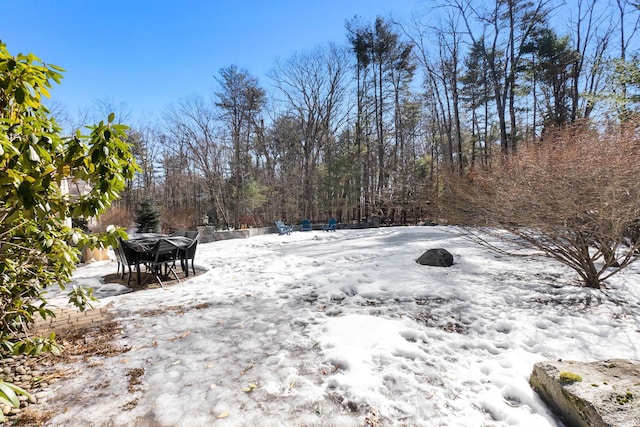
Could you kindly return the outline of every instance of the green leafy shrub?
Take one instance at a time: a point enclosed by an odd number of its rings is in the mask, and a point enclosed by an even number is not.
[[[63,136],[61,128],[41,101],[48,96],[53,83],[60,83],[63,69],[43,62],[32,54],[11,56],[4,43],[0,43],[0,192],[3,196],[0,206],[0,347],[15,353],[37,354],[42,351],[57,351],[53,336],[45,338],[31,337],[26,333],[36,316],[46,318],[54,315],[42,293],[50,286],[64,288],[70,281],[82,247],[102,247],[115,244],[118,236],[125,236],[125,231],[111,227],[102,233],[89,235],[81,229],[65,226],[65,218],[85,218],[98,216],[118,197],[128,179],[132,179],[138,169],[129,145],[125,141],[127,127],[114,122],[115,116],[111,113],[107,120],[78,131],[72,136]],[[91,293],[74,287],[70,295],[71,303],[84,310],[91,301]],[[68,182],[83,181],[90,190],[83,195],[70,195],[64,190]]]

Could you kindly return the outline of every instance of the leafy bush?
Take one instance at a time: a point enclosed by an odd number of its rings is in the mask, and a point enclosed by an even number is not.
[[[42,293],[50,286],[58,286],[63,289],[70,281],[82,247],[102,247],[115,244],[118,236],[123,236],[125,231],[112,227],[100,234],[88,235],[82,230],[65,225],[65,217],[87,218],[100,215],[118,197],[127,179],[132,179],[138,168],[125,138],[126,126],[114,123],[114,114],[109,115],[108,120],[86,128],[87,135],[78,130],[73,136],[63,137],[61,128],[41,102],[43,97],[48,97],[52,82],[60,83],[63,70],[55,65],[45,64],[32,54],[11,56],[5,44],[0,42],[0,193],[4,195],[0,205],[0,346],[9,351],[32,353],[55,350],[54,336],[46,338],[29,337],[25,333],[36,315],[46,318],[53,316]],[[91,293],[75,287],[70,294],[71,303],[84,310],[91,300]],[[71,195],[63,190],[73,181],[83,181],[91,190],[85,194]]]

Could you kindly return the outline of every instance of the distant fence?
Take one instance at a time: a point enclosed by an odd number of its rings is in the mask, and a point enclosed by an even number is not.
[[[216,228],[211,226],[200,226],[196,228],[200,234],[200,242],[205,243],[223,240],[254,237],[254,236],[277,233],[276,226],[264,227],[259,227],[236,230],[220,230],[216,231]],[[356,223],[337,224],[337,229],[353,229],[376,228],[380,225],[378,217],[374,217],[372,221]],[[322,223],[312,224],[312,230],[322,230]],[[300,231],[300,225],[293,225],[294,231]]]
[[[206,243],[216,241],[232,239],[245,238],[277,232],[276,231],[275,227],[261,227],[236,230],[224,230],[216,231],[215,227],[207,226],[196,227],[200,234],[200,243]]]

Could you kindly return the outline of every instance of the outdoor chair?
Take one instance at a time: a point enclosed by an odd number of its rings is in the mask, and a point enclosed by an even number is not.
[[[194,260],[197,246],[200,236],[198,231],[186,231],[184,236],[194,240],[188,247],[179,250],[178,255],[180,259],[182,269],[186,277],[190,276],[189,275],[189,260],[191,260],[191,267],[194,275],[196,275],[194,264]]]
[[[173,273],[177,281],[180,282],[180,278],[175,270],[175,262],[180,259],[178,252],[180,248],[165,238],[160,238],[154,245],[150,252],[141,254],[142,255],[141,259],[147,266],[147,267],[161,286],[162,288],[163,286],[161,278],[163,266],[164,268],[164,276],[168,277],[169,273]]]
[[[126,272],[125,266],[124,265],[122,248],[121,247],[120,242],[118,242],[118,244],[113,248],[116,259],[117,265],[117,276],[122,279],[123,279]],[[122,267],[122,274],[120,271]]]
[[[122,277],[124,280],[125,271],[125,267],[127,267],[129,272],[129,276],[127,281],[127,285],[129,284],[132,276],[132,271],[131,266],[136,266],[136,269],[140,269],[139,268],[136,251],[129,245],[129,243],[121,238],[118,239],[119,244],[115,251],[116,251],[116,256],[120,266],[122,264]]]
[[[302,220],[300,230],[301,231],[311,231],[312,229],[312,225],[310,220],[306,219]]]
[[[199,239],[199,232],[196,230],[192,230],[194,231],[185,231],[184,234],[185,237],[193,239]]]
[[[280,235],[284,235],[285,234],[290,235],[293,230],[291,226],[289,226],[285,225],[283,221],[279,220],[275,221],[275,225]]]
[[[333,217],[329,219],[328,223],[323,225],[323,231],[336,231],[337,222],[336,218],[333,218]]]

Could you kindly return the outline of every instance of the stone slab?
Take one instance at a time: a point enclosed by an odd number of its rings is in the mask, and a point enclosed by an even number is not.
[[[640,361],[612,359],[595,362],[561,361],[541,362],[535,364],[530,380],[531,386],[561,419],[569,427],[640,427]]]

